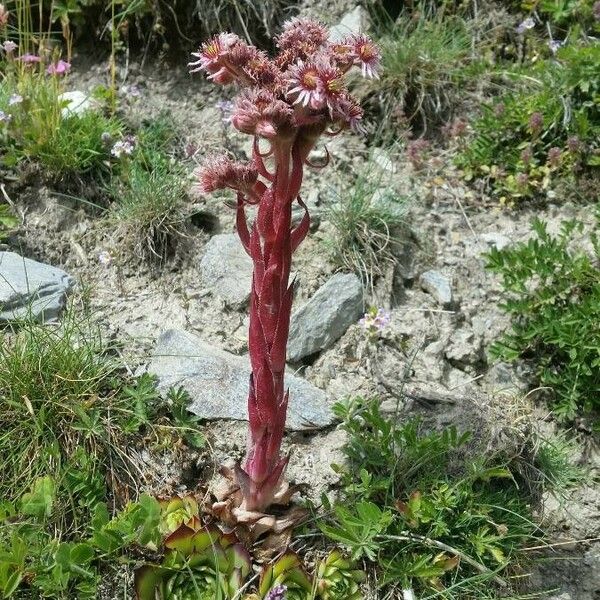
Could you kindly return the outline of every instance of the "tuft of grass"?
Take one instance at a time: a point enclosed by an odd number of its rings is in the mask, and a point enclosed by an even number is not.
[[[379,138],[388,139],[398,127],[389,127],[394,118],[398,123],[405,122],[422,132],[426,131],[432,123],[439,123],[447,119],[456,101],[458,86],[466,74],[465,70],[471,59],[472,43],[467,24],[459,18],[430,18],[423,16],[417,19],[401,16],[395,23],[384,26],[379,42],[382,54],[382,67],[380,79],[359,84],[359,93],[376,101],[380,112],[381,124],[378,131]]]
[[[67,310],[61,325],[53,327],[23,320],[18,331],[5,331],[0,337],[0,498],[13,501],[28,489],[35,480],[49,475],[61,487],[62,519],[68,513],[70,526],[77,527],[76,507],[92,499],[104,498],[109,481],[120,481],[136,487],[136,478],[131,474],[132,462],[126,453],[126,438],[147,424],[148,411],[143,403],[132,404],[126,391],[120,369],[98,331],[89,320],[78,317],[72,307]]]
[[[138,158],[133,160],[127,169],[125,178],[113,185],[112,195],[115,199],[113,206],[113,216],[127,244],[137,256],[145,260],[163,262],[173,255],[178,241],[183,236],[186,221],[185,206],[187,199],[187,183],[183,171],[163,160],[155,160],[154,164],[148,165]]]
[[[386,265],[395,263],[394,245],[397,229],[402,226],[406,204],[406,200],[396,194],[392,188],[386,187],[383,176],[372,169],[358,175],[349,190],[339,189],[336,194],[337,202],[329,210],[327,216],[334,230],[334,235],[330,242],[334,260],[339,266],[356,272],[368,286],[384,272]]]

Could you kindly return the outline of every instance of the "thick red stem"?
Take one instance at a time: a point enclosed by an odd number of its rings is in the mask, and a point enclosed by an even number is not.
[[[263,511],[272,503],[287,464],[287,458],[280,456],[287,411],[288,395],[284,387],[285,360],[294,285],[289,283],[292,253],[307,233],[309,224],[308,210],[298,196],[303,174],[303,160],[297,143],[291,140],[279,143],[272,149],[276,167],[271,186],[265,190],[260,200],[255,222],[250,231],[246,224],[242,198],[238,198],[238,232],[253,261],[253,278],[250,307],[249,348],[252,371],[248,403],[249,425],[250,431],[245,469],[238,469],[237,476],[244,499],[244,508],[255,511]],[[305,209],[305,217],[294,231],[291,226],[292,205],[296,198]]]

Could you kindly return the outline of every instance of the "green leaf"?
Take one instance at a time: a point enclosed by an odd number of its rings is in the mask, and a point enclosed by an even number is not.
[[[31,492],[25,493],[22,498],[21,503],[21,511],[23,514],[33,516],[40,519],[51,517],[55,494],[55,485],[53,480],[49,475],[36,480],[33,485]]]

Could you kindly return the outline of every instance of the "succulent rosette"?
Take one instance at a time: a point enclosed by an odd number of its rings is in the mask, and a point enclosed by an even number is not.
[[[199,519],[200,512],[198,503],[195,497],[191,495],[182,496],[177,496],[166,499],[160,499],[159,502],[161,509],[160,531],[162,535],[167,535],[172,533],[178,529],[182,524],[186,524],[193,529],[200,524],[195,521]]]
[[[349,560],[345,558],[339,550],[333,550],[319,565],[317,575],[317,587],[319,595],[322,600],[363,600],[363,595],[360,588],[360,584],[365,580],[365,574],[362,570],[356,569],[354,564]]]
[[[251,557],[233,534],[225,534],[215,526],[202,526],[195,516],[191,521],[182,524],[166,538],[164,544],[166,552],[163,562],[159,565],[146,565],[136,570],[135,577],[136,596],[138,600],[228,600],[234,597],[240,589],[251,571]]]
[[[313,596],[313,583],[304,569],[298,556],[292,552],[288,552],[265,567],[261,574],[259,586],[259,597],[264,600],[311,600]]]

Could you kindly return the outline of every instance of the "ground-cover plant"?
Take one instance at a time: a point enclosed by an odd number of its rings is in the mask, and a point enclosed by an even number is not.
[[[111,194],[115,200],[112,206],[113,215],[122,234],[126,245],[132,247],[135,254],[144,259],[162,263],[174,252],[178,239],[182,236],[186,218],[184,208],[187,195],[187,186],[184,172],[175,166],[165,162],[157,162],[153,165],[146,165],[141,158],[135,158],[125,167],[125,171],[113,181]]]
[[[386,185],[385,178],[378,174],[374,167],[358,175],[349,190],[342,185],[336,195],[337,202],[329,209],[327,217],[334,229],[334,234],[329,242],[334,260],[340,267],[357,272],[368,285],[384,272],[386,265],[395,263],[394,246],[399,230],[403,223],[406,201],[396,193],[392,187]]]
[[[148,375],[132,381],[126,378],[99,332],[88,319],[77,316],[71,307],[67,312],[60,326],[47,326],[27,321],[22,322],[15,332],[3,331],[0,343],[0,466],[0,498],[13,502],[40,477],[51,476],[59,491],[55,516],[58,520],[56,525],[66,535],[83,527],[94,504],[106,498],[108,489],[118,482],[117,488],[126,494],[128,486],[135,491],[138,486],[135,457],[123,449],[135,442],[137,433],[152,426],[150,421],[161,416],[161,405],[152,379]],[[194,423],[181,418],[179,407],[186,399],[173,392],[172,401],[177,395],[176,426],[185,426],[180,435],[198,443],[201,439],[194,435]]]
[[[288,461],[280,452],[286,418],[288,395],[284,388],[286,349],[294,285],[289,283],[292,254],[308,233],[310,220],[306,206],[299,195],[305,165],[310,165],[309,153],[323,134],[334,135],[349,127],[360,128],[362,110],[347,91],[343,76],[354,66],[360,67],[364,76],[376,75],[379,65],[379,51],[369,39],[361,34],[335,43],[329,42],[327,29],[315,21],[295,19],[287,22],[276,42],[280,53],[273,59],[231,34],[220,34],[202,46],[192,63],[193,70],[205,70],[216,84],[238,83],[243,88],[234,107],[231,122],[241,132],[254,136],[253,156],[249,163],[234,162],[226,156],[216,158],[199,173],[201,189],[206,192],[229,188],[237,192],[237,227],[241,242],[253,261],[249,335],[249,351],[252,368],[248,404],[250,434],[245,466],[237,465],[231,476],[236,483],[227,502],[232,516],[257,520],[273,502],[286,503],[292,491],[283,482],[283,474]],[[292,205],[296,201],[306,212],[298,227],[291,227]],[[257,206],[256,218],[249,228],[246,218],[247,206]]]
[[[533,224],[534,235],[529,241],[501,250],[493,250],[488,256],[487,267],[501,277],[506,299],[501,307],[512,317],[512,327],[491,349],[492,354],[505,360],[528,359],[535,367],[541,385],[551,390],[551,407],[558,420],[571,420],[581,413],[597,412],[600,407],[600,332],[597,326],[600,315],[600,247],[597,236],[600,214],[596,214],[596,228],[591,235],[593,256],[572,245],[574,238],[581,233],[584,224],[565,220],[558,235],[550,235],[545,224],[537,219]]]
[[[98,176],[109,172],[109,148],[103,141],[107,136],[119,137],[123,125],[114,118],[105,116],[100,110],[87,110],[80,114],[79,107],[68,109],[69,100],[63,97],[66,87],[66,76],[70,68],[70,64],[52,55],[48,56],[42,49],[40,54],[18,54],[19,49],[16,45],[10,52],[4,51],[0,59],[0,113],[3,117],[0,121],[0,159],[5,166],[14,166],[26,160],[38,164],[46,176],[55,181],[61,181],[93,175]]]
[[[540,532],[532,520],[532,499],[518,484],[520,466],[515,457],[492,454],[474,457],[468,454],[469,433],[460,434],[452,428],[439,432],[424,432],[417,420],[399,425],[394,416],[381,414],[378,400],[357,399],[334,407],[349,437],[344,449],[346,464],[335,467],[342,474],[343,497],[333,508],[331,517],[322,521],[320,527],[325,535],[344,547],[354,559],[366,561],[375,572],[374,580],[378,582],[378,597],[393,597],[393,589],[411,591],[417,597],[436,597],[452,599],[500,598],[510,590],[510,577],[526,557],[521,548],[539,541]]]
[[[457,163],[464,169],[466,178],[480,177],[487,181],[489,188],[499,197],[501,202],[511,204],[516,200],[548,193],[559,178],[572,179],[589,172],[598,170],[600,162],[600,106],[598,102],[600,75],[600,43],[590,40],[571,44],[558,49],[553,57],[516,71],[517,89],[509,92],[483,107],[483,114],[473,125],[474,137],[466,143]]]

